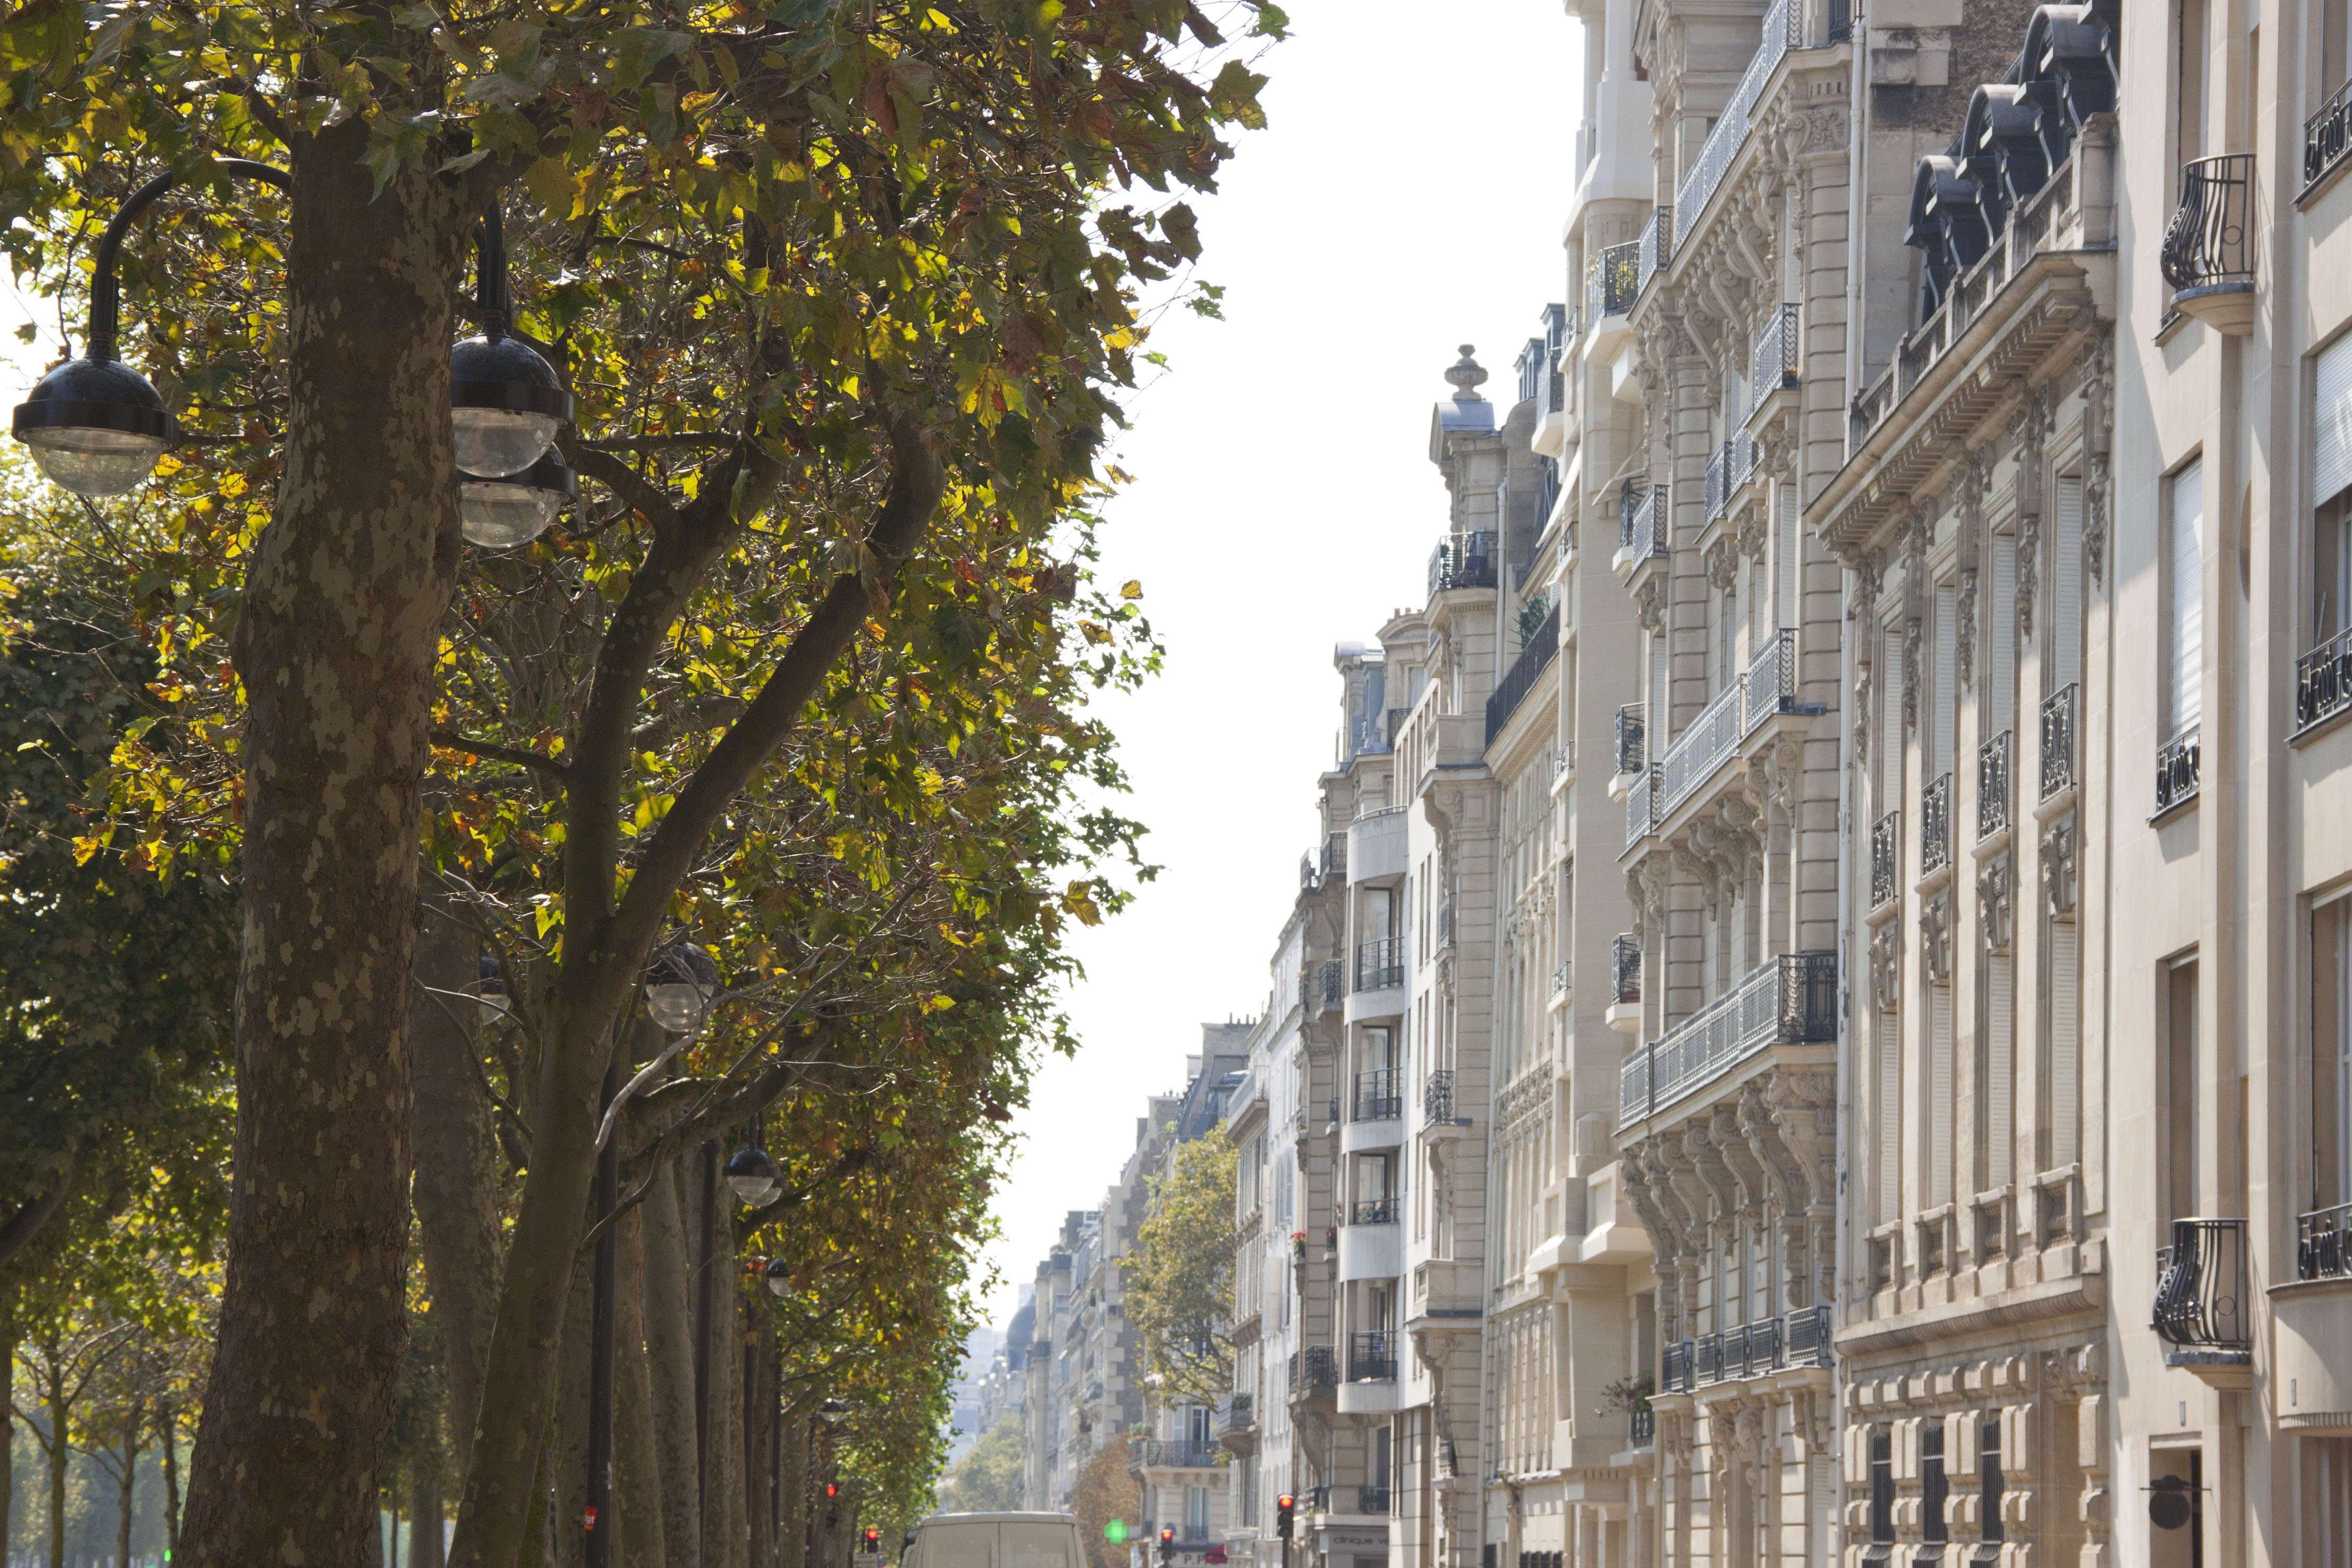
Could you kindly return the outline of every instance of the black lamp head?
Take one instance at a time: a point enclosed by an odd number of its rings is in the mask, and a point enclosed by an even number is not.
[[[525,342],[498,331],[460,341],[453,347],[451,398],[458,468],[464,471],[497,479],[526,470],[549,449],[562,427],[572,419],[572,400],[551,365]]]
[[[45,374],[13,413],[12,433],[30,448],[42,469],[54,481],[74,493],[93,497],[118,495],[134,487],[152,471],[155,459],[180,438],[180,427],[152,384],[132,369],[111,358],[82,357],[60,364]]]

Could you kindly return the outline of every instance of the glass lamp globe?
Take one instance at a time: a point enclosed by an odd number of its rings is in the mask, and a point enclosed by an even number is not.
[[[771,1156],[762,1149],[748,1147],[737,1152],[730,1157],[725,1169],[726,1179],[740,1202],[753,1207],[763,1207],[772,1203],[781,1195],[782,1185],[781,1173]]]
[[[476,993],[480,1021],[485,1025],[492,1025],[511,1012],[511,996],[497,956],[485,952],[478,960]]]
[[[789,1293],[790,1288],[789,1269],[785,1261],[781,1258],[768,1260],[762,1270],[763,1281],[772,1295],[781,1298]]]
[[[63,363],[45,374],[14,412],[11,428],[49,479],[72,493],[93,498],[119,495],[132,489],[151,473],[156,459],[176,441],[180,430],[155,389],[143,376],[115,360],[85,357]]]
[[[562,427],[571,420],[572,402],[546,360],[526,343],[502,333],[462,340],[453,349],[451,397],[457,465],[462,472],[491,479],[520,474],[548,453]]]
[[[689,942],[677,942],[660,950],[648,971],[645,993],[646,1010],[656,1024],[669,1034],[686,1034],[697,1027],[706,1009],[719,989],[718,965],[706,950]]]
[[[555,521],[577,493],[577,478],[551,451],[532,463],[522,472],[503,477],[491,477],[461,469],[460,512],[461,531],[467,542],[481,548],[507,549],[530,542]]]

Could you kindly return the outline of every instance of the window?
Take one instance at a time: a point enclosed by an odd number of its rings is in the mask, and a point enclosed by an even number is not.
[[[2191,956],[2169,965],[2165,974],[2166,993],[2164,999],[2165,1058],[2161,1090],[2164,1101],[2160,1131],[2163,1145],[2157,1152],[2166,1217],[2179,1218],[2198,1215],[2199,1000],[2197,960]]]
[[[2176,22],[2175,123],[2175,162],[2178,165],[2202,156],[2203,149],[2207,12],[2204,0],[2177,0]]]
[[[2337,897],[2314,910],[2312,921],[2313,1009],[2311,1068],[2309,1205],[2314,1211],[2352,1202],[2352,897]]]
[[[2352,598],[2352,333],[2347,333],[2315,357],[2314,374],[2312,452],[2315,517],[2312,583],[2313,643],[2323,641],[2352,626],[2347,598]],[[2330,19],[2339,16],[2345,0],[2330,5]]]
[[[1894,1512],[1895,1491],[1893,1468],[1891,1427],[1884,1426],[1874,1426],[1868,1435],[1869,1508],[1869,1538],[1872,1544],[1891,1546],[1895,1542]]]
[[[2001,1510],[2006,1483],[2001,1468],[2001,1422],[1999,1414],[1987,1414],[1982,1417],[1979,1429],[1979,1500],[1980,1541],[1996,1544],[2005,1540]]]
[[[1919,1436],[1921,1468],[1923,1542],[1931,1544],[1947,1542],[1949,1538],[1948,1517],[1948,1481],[1945,1463],[1945,1428],[1942,1420],[1932,1418],[1922,1423]]]
[[[2163,655],[2168,679],[2164,713],[2164,739],[2168,742],[2196,727],[2201,716],[2203,544],[2204,523],[2201,465],[2200,458],[2180,468],[2170,479],[2166,532],[2166,568],[2162,589],[2166,605],[2164,620],[2168,645]]]
[[[1203,1487],[1193,1486],[1186,1488],[1185,1501],[1185,1540],[1205,1540],[1209,1532],[1209,1491]]]

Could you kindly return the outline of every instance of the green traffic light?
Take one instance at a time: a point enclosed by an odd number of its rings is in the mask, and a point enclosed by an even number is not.
[[[1108,1542],[1114,1545],[1122,1544],[1129,1539],[1129,1528],[1123,1520],[1114,1518],[1104,1528],[1104,1534]]]

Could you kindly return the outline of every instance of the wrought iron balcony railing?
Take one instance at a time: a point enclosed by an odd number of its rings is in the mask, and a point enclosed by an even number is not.
[[[1637,773],[1626,797],[1626,850],[1630,851],[1643,839],[1654,832],[1660,816],[1657,804],[1662,764],[1654,763]]]
[[[1289,1389],[1295,1394],[1307,1394],[1319,1389],[1330,1388],[1337,1384],[1337,1355],[1332,1346],[1311,1346],[1290,1356],[1288,1366]]]
[[[1675,233],[1689,236],[1752,129],[1752,117],[1763,90],[1778,63],[1797,42],[1802,9],[1790,0],[1776,0],[1765,16],[1757,51],[1704,143],[1696,161],[1678,184],[1674,212]]]
[[[1396,1119],[1401,1116],[1402,1106],[1399,1069],[1391,1068],[1359,1072],[1355,1079],[1351,1121],[1359,1122]]]
[[[2296,729],[2308,729],[2352,706],[2352,628],[2326,639],[2296,660]]]
[[[1358,1331],[1349,1334],[1348,1366],[1348,1377],[1350,1382],[1375,1381],[1393,1381],[1397,1375],[1397,1338],[1388,1331]]]
[[[1383,1197],[1358,1201],[1352,1205],[1350,1224],[1356,1226],[1381,1226],[1397,1224],[1400,1216],[1399,1200],[1393,1196]]]
[[[1220,1432],[1233,1432],[1247,1430],[1256,1425],[1254,1405],[1254,1392],[1237,1391],[1222,1397],[1217,1407],[1217,1425]]]
[[[1755,340],[1751,355],[1748,406],[1746,413],[1750,417],[1774,392],[1795,389],[1799,384],[1799,305],[1785,302],[1772,310]]]
[[[1130,1463],[1147,1467],[1189,1468],[1219,1468],[1226,1463],[1229,1457],[1222,1446],[1185,1439],[1141,1439],[1130,1446]],[[1140,1447],[1140,1455],[1137,1453],[1138,1443]]]
[[[1623,547],[1633,562],[1664,558],[1670,553],[1671,542],[1670,487],[1664,483],[1651,485],[1635,502],[1623,534]]]
[[[1685,1393],[1696,1387],[1695,1366],[1695,1343],[1690,1341],[1679,1341],[1663,1346],[1661,1387],[1666,1393]]]
[[[2201,769],[2201,752],[2199,726],[2189,726],[2158,750],[2156,762],[2156,813],[2158,816],[2190,799],[2199,793]]]
[[[1347,840],[1345,832],[1329,834],[1319,852],[1318,866],[1321,878],[1327,880],[1344,877],[1347,864]]]
[[[1550,984],[1550,995],[1555,998],[1569,995],[1572,989],[1572,973],[1573,966],[1571,961],[1563,959],[1553,968]]]
[[[1727,441],[1717,447],[1708,459],[1705,472],[1704,515],[1710,521],[1721,516],[1727,508],[1732,486],[1731,477],[1732,444]]]
[[[1402,938],[1388,937],[1357,944],[1354,988],[1359,993],[1391,988],[1403,984]]]
[[[1441,901],[1437,913],[1434,946],[1437,952],[1444,952],[1453,947],[1454,937],[1454,900],[1449,891]]]
[[[1646,764],[1644,740],[1646,721],[1646,708],[1639,702],[1622,706],[1616,712],[1614,722],[1614,772],[1620,775],[1642,772]]]
[[[1630,933],[1621,933],[1613,939],[1612,947],[1612,1000],[1617,1005],[1638,1005],[1642,995],[1642,948],[1637,939]]]
[[[2352,81],[2337,89],[2305,123],[2304,180],[2307,187],[2336,166],[2352,148]]]
[[[1321,1007],[1327,1008],[1340,1005],[1345,989],[1345,967],[1335,959],[1322,962],[1318,970],[1318,998]]]
[[[1686,1393],[1696,1387],[1758,1378],[1792,1367],[1832,1365],[1830,1308],[1818,1304],[1786,1315],[1667,1344],[1663,1351],[1661,1385],[1667,1393]]]
[[[1657,813],[1660,821],[1669,816],[1707,782],[1737,751],[1743,733],[1742,719],[1744,681],[1736,680],[1715,697],[1669,747],[1663,760],[1662,784]]]
[[[2251,241],[2251,207],[2254,165],[2253,153],[2234,153],[2196,160],[2183,165],[2180,197],[2162,241],[2159,269],[2176,293],[2252,282],[2253,252]]]
[[[1751,734],[1774,715],[1818,710],[1800,705],[1796,700],[1798,669],[1794,629],[1782,627],[1767,637],[1749,664],[1746,679],[1745,732]]]
[[[1979,745],[1978,763],[1977,796],[1977,839],[1980,842],[2011,828],[2013,794],[2013,731],[2004,731]]]
[[[1879,908],[1895,901],[1900,891],[1901,837],[1901,816],[1898,808],[1885,814],[1874,824],[1871,839],[1871,908]]]
[[[1722,1076],[1736,1065],[1773,1045],[1834,1044],[1837,1026],[1836,959],[1832,951],[1781,955],[1756,968],[1732,990],[1705,1005],[1668,1033],[1629,1056],[1621,1070],[1621,1124],[1655,1114]]]
[[[1588,259],[1586,297],[1588,314],[1595,321],[1628,312],[1637,296],[1643,275],[1641,269],[1641,242],[1637,240],[1602,248]]]
[[[1647,288],[1651,279],[1671,259],[1674,239],[1674,216],[1672,207],[1657,206],[1636,241],[1638,251],[1636,295]]]
[[[1358,1514],[1363,1516],[1381,1516],[1390,1513],[1391,1500],[1391,1489],[1386,1485],[1364,1484],[1354,1488]]]
[[[1425,1121],[1431,1123],[1449,1123],[1454,1120],[1454,1075],[1452,1069],[1435,1069],[1429,1073],[1424,1083],[1423,1107]]]
[[[2045,698],[2041,708],[2041,742],[2040,747],[2041,798],[2046,800],[2078,783],[2079,684],[2069,684]]]
[[[2303,1214],[2297,1220],[2297,1278],[2304,1280],[2352,1278],[2352,1203]]]
[[[1560,619],[1559,606],[1555,603],[1487,699],[1486,709],[1486,741],[1490,746],[1545,670],[1549,668],[1559,652]]]
[[[1492,588],[1496,585],[1496,555],[1494,534],[1483,530],[1451,535],[1440,542],[1431,553],[1428,574],[1428,592],[1433,597],[1439,593],[1462,589]]]
[[[1922,793],[1921,854],[1921,873],[1923,877],[1949,864],[1951,849],[1951,816],[1953,784],[1951,773],[1944,773],[1926,785]]]
[[[2244,1308],[2246,1289],[2245,1222],[2242,1218],[2183,1218],[2172,1222],[2172,1245],[2158,1252],[2158,1282],[2150,1327],[2167,1342],[2187,1352],[2246,1352],[2252,1346]]]
[[[1648,1447],[1655,1443],[1655,1411],[1648,1400],[1644,1399],[1634,1405],[1629,1415],[1629,1438],[1635,1448]]]

